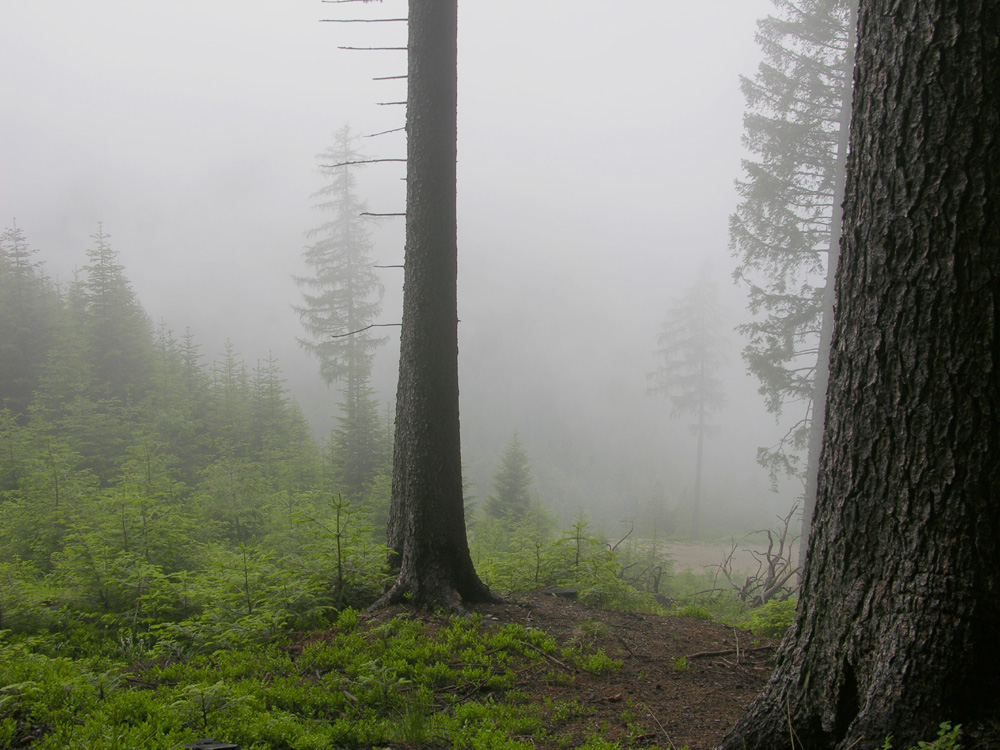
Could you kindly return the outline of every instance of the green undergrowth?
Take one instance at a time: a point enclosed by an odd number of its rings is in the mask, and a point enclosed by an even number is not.
[[[693,617],[740,628],[752,632],[755,636],[780,639],[791,626],[794,620],[797,601],[796,597],[781,600],[774,599],[759,607],[752,607],[737,598],[732,591],[716,588],[720,585],[712,574],[683,571],[670,580],[670,593],[676,602],[668,613],[674,615]]]
[[[568,746],[570,740],[559,733],[569,722],[587,716],[587,709],[571,701],[528,702],[523,688],[541,682],[557,686],[571,684],[582,671],[601,673],[621,668],[601,651],[577,642],[563,649],[547,633],[511,623],[487,628],[480,618],[442,618],[437,628],[403,615],[379,624],[362,623],[354,610],[344,610],[333,629],[292,645],[272,644],[177,657],[129,660],[111,654],[77,660],[60,655],[43,639],[0,640],[0,748],[78,749],[89,748],[172,748],[209,736],[255,750],[382,747],[515,748]],[[616,748],[621,746],[595,734],[582,747]]]
[[[963,746],[958,740],[961,730],[961,725],[957,725],[953,726],[950,722],[942,722],[939,726],[937,737],[932,741],[920,741],[909,750],[960,750]],[[892,739],[891,734],[878,750],[893,750]]]

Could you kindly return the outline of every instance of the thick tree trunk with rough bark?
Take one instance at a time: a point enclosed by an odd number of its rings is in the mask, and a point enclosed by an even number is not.
[[[464,515],[459,419],[458,361],[456,185],[457,96],[457,0],[412,0],[408,11],[407,206],[403,312],[394,451],[394,468],[388,540],[400,572],[397,582],[374,607],[403,601],[406,596],[414,607],[462,609],[462,602],[486,601],[495,598],[475,573],[468,546]]]
[[[776,750],[793,746],[820,750],[877,747],[892,732],[896,748],[933,735],[939,721],[965,722],[976,719],[996,699],[1000,669],[1000,193],[1000,0],[862,0],[843,241],[836,289],[837,305],[815,523],[796,622],[781,648],[772,680],[720,747]]]

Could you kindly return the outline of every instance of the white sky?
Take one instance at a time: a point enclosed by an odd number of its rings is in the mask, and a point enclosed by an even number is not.
[[[591,438],[635,431],[641,438],[641,471],[679,485],[683,462],[656,455],[683,438],[683,425],[666,419],[668,407],[643,396],[658,327],[670,301],[694,281],[698,265],[710,258],[735,321],[743,313],[743,293],[729,284],[728,217],[735,205],[733,181],[739,174],[743,103],[737,76],[756,70],[755,21],[772,10],[770,0],[460,0],[459,191],[463,425],[471,473],[490,476],[496,453],[517,427],[527,444],[555,441],[551,423],[534,423],[542,401]],[[295,284],[305,231],[322,221],[308,197],[323,184],[313,161],[344,122],[368,134],[402,125],[403,108],[376,104],[405,98],[404,81],[372,82],[371,77],[405,73],[404,52],[343,52],[336,47],[406,43],[404,24],[333,24],[319,19],[406,16],[405,0],[336,5],[304,0],[0,0],[0,226],[18,222],[52,274],[64,280],[81,264],[100,220],[149,313],[179,332],[189,324],[211,358],[227,336],[250,362],[274,352],[317,423],[330,416],[315,364],[296,350]],[[741,342],[733,335],[733,364],[732,425],[726,470],[755,492],[767,482],[753,462],[755,450],[775,432],[750,383],[739,381]],[[361,187],[372,211],[403,211],[402,166],[388,164],[366,167]],[[402,256],[402,221],[389,219],[375,235],[378,262],[399,263]],[[401,135],[366,140],[371,156],[403,157]],[[384,322],[398,321],[398,272],[387,271]],[[395,338],[386,348],[379,387],[392,393]],[[646,423],[614,422],[637,415]]]

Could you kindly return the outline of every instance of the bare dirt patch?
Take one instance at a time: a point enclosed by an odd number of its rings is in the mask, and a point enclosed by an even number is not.
[[[770,675],[776,643],[721,624],[693,618],[598,610],[566,599],[538,592],[514,598],[506,604],[476,606],[474,611],[484,616],[487,627],[512,622],[542,630],[555,638],[560,647],[581,641],[622,662],[621,669],[596,675],[564,665],[573,677],[566,685],[530,681],[518,686],[531,702],[576,701],[587,711],[561,728],[561,733],[569,732],[577,744],[595,733],[630,747],[658,746],[679,750],[686,745],[692,750],[709,750],[744,711]],[[446,623],[446,618],[410,613],[432,627]],[[383,622],[403,610],[394,607],[377,613],[372,619]]]

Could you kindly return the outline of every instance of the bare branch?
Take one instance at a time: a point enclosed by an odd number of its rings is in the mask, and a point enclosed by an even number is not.
[[[375,81],[386,80],[390,80],[407,79],[408,75],[404,74],[404,75],[389,76],[379,77],[373,77],[372,80]]]
[[[613,552],[617,549],[619,545],[623,542],[633,533],[634,529],[634,522],[629,521],[630,525],[629,531],[617,542],[613,546],[609,545],[610,551]]]
[[[377,327],[400,327],[402,323],[392,323],[388,324],[371,324],[360,329],[343,334],[333,334],[329,337],[334,339],[348,337],[368,330]]]
[[[393,102],[378,102],[377,104],[380,106],[405,105],[409,102],[406,101],[395,101]]]
[[[347,166],[375,163],[392,162],[406,162],[406,158],[383,158],[379,159],[375,159],[350,161],[329,165],[319,165],[323,168],[337,168]]]
[[[377,264],[373,266],[376,268],[404,268],[404,265],[400,264],[390,265],[379,265]]]
[[[341,50],[364,51],[405,51],[409,48],[405,47],[356,47],[340,46],[336,48]]]
[[[390,18],[386,19],[320,19],[320,22],[341,23],[369,23],[392,22],[406,22],[408,18]]]
[[[375,133],[363,135],[363,137],[374,137],[386,134],[397,132],[401,132],[405,131],[405,127],[401,127]]]
[[[358,215],[364,216],[383,217],[391,217],[406,216],[406,212],[387,213],[363,212]]]

